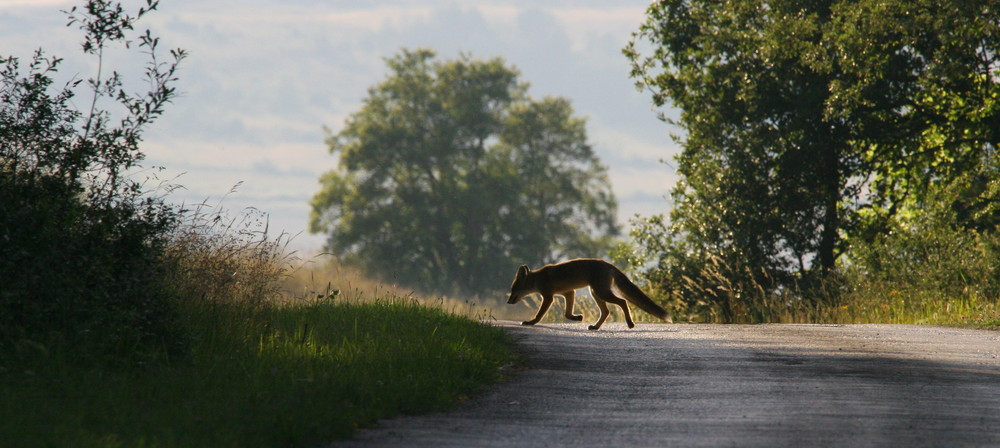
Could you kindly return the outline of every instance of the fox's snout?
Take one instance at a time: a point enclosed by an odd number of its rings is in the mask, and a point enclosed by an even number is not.
[[[519,297],[513,294],[511,294],[507,302],[509,304],[514,304],[518,302]]]

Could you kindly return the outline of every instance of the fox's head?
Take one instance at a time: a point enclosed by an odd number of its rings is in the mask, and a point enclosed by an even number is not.
[[[535,291],[528,289],[527,278],[529,271],[528,265],[521,265],[518,269],[517,273],[511,287],[511,291],[508,300],[508,304],[515,304],[522,298],[527,295],[531,294]]]

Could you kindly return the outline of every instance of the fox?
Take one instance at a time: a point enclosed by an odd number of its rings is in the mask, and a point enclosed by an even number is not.
[[[609,262],[599,259],[580,258],[543,266],[532,271],[526,264],[519,267],[511,287],[508,304],[517,304],[523,297],[537,293],[541,294],[543,300],[535,317],[531,320],[522,322],[522,325],[534,325],[542,319],[552,303],[554,295],[562,295],[565,300],[565,319],[582,322],[583,316],[573,312],[576,289],[588,287],[601,312],[600,317],[596,323],[587,327],[591,330],[599,330],[610,314],[607,303],[618,305],[623,311],[628,328],[634,328],[635,324],[631,316],[628,304],[630,302],[650,314],[662,320],[669,321],[667,312],[653,301],[620,270]],[[613,284],[625,298],[618,297],[612,290]]]

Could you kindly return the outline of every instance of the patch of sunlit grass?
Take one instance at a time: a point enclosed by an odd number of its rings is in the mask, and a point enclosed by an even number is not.
[[[847,296],[842,305],[834,306],[819,311],[816,319],[826,322],[843,323],[883,323],[906,324],[959,325],[981,326],[988,327],[1000,318],[1000,306],[997,302],[973,295],[962,297],[947,297],[915,291],[890,290],[881,294],[869,293],[865,295]]]

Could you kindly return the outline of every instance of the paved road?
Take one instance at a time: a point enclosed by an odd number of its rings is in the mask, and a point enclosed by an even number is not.
[[[609,323],[599,332],[586,331],[586,323],[544,324],[529,328],[505,322],[501,324],[518,338],[528,359],[528,368],[451,412],[386,421],[343,446],[374,447],[535,447],[676,446],[680,447],[887,446],[1000,446],[1000,332],[917,326],[869,325],[835,326],[805,325],[675,325],[641,324],[631,331],[619,323]]]

